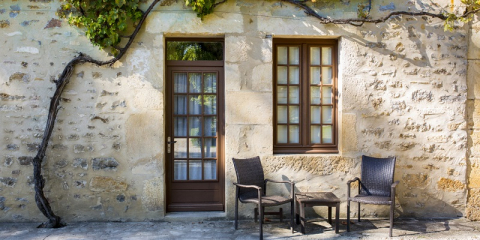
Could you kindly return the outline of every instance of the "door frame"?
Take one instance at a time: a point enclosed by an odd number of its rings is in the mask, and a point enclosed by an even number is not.
[[[195,211],[225,211],[225,122],[225,77],[224,60],[212,61],[185,61],[165,60],[166,77],[165,104],[165,134],[164,138],[165,142],[164,146],[165,154],[165,175],[166,189],[165,206],[166,212]],[[217,177],[219,186],[221,206],[217,205],[202,204],[178,205],[169,208],[169,204],[171,200],[171,186],[173,178],[173,173],[170,168],[172,168],[173,151],[168,154],[168,137],[173,137],[173,128],[168,129],[167,126],[172,126],[173,112],[173,91],[172,72],[180,70],[184,70],[188,71],[193,70],[205,70],[205,68],[218,68],[217,99],[217,116],[218,120],[217,135]],[[165,38],[165,46],[168,41],[220,42],[224,43],[224,39],[216,38]],[[223,54],[225,57],[225,46],[223,43]],[[167,49],[165,48],[165,59],[167,59]],[[211,209],[207,208],[211,205]]]

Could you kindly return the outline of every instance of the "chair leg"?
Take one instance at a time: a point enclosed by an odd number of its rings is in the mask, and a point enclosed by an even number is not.
[[[292,233],[294,233],[294,219],[293,221],[294,215],[294,202],[292,199],[291,206],[291,214],[290,225]]]
[[[361,209],[360,206],[360,202],[358,202],[358,222],[360,222],[360,217],[361,211],[360,213]]]
[[[235,204],[235,230],[239,229],[238,228],[238,199],[236,199]]]
[[[395,205],[394,200],[391,204],[390,209],[390,226],[389,237],[392,237],[393,220],[394,218],[394,207]]]
[[[260,217],[259,224],[260,236],[260,240],[263,240],[263,225],[264,211],[264,207],[260,205],[259,208]]]
[[[254,211],[254,222],[257,222],[258,218],[258,213],[259,215],[258,210],[258,208],[255,208]]]
[[[350,201],[347,200],[347,232],[350,232]]]

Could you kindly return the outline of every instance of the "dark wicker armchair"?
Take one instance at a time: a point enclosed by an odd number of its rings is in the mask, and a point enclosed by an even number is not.
[[[390,229],[389,236],[392,237],[392,233],[395,202],[395,189],[399,181],[393,182],[394,176],[396,157],[382,158],[377,158],[366,156],[362,156],[361,179],[356,178],[347,182],[348,187],[347,198],[347,231],[350,231],[350,201],[358,202],[358,221],[360,222],[360,203],[382,205],[390,205]],[[357,181],[359,182],[358,187],[359,193],[354,197],[350,197],[350,187],[351,183]]]
[[[290,181],[276,181],[265,179],[261,162],[258,156],[257,157],[245,159],[233,159],[235,169],[237,176],[237,183],[233,183],[236,187],[235,208],[235,229],[238,229],[238,201],[245,203],[255,203],[258,207],[260,218],[259,224],[260,232],[260,239],[263,239],[263,228],[262,228],[264,212],[264,207],[276,206],[288,203],[291,205],[291,218],[290,222],[292,233],[293,233],[294,200],[294,183]],[[266,196],[266,188],[267,182],[280,183],[289,183],[291,186],[291,193],[289,197],[277,196]],[[280,220],[282,217],[280,211]],[[255,214],[255,220],[256,218],[256,212]]]

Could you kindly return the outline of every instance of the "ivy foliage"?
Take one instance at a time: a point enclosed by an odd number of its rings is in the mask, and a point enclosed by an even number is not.
[[[473,14],[464,14],[461,16],[457,16],[457,15],[453,13],[450,13],[446,14],[447,18],[445,21],[444,28],[445,31],[453,31],[454,29],[454,22],[458,20],[464,22],[469,22],[473,20]],[[478,11],[480,8],[480,0],[461,0],[462,3],[465,4],[465,13]]]
[[[203,19],[203,17],[211,13],[213,13],[213,11],[216,5],[216,0],[185,0],[185,5],[191,7],[193,11],[197,12],[197,16]]]
[[[139,0],[64,0],[65,2],[56,13],[61,17],[68,19],[69,24],[85,29],[85,33],[88,39],[95,45],[101,48],[110,48],[113,54],[119,53],[116,47],[121,42],[121,34],[126,32],[129,23],[134,26],[142,17],[143,13],[139,8]]]

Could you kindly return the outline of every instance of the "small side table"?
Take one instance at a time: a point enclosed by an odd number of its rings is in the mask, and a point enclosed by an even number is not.
[[[295,194],[296,208],[295,207],[296,213],[296,224],[300,224],[299,223],[301,219],[301,230],[302,234],[305,234],[305,221],[306,223],[305,214],[305,207],[322,206],[328,206],[328,222],[332,225],[332,217],[331,219],[332,211],[332,207],[336,207],[335,220],[335,233],[339,233],[339,219],[340,199],[331,192],[303,192],[305,193],[300,192]]]

